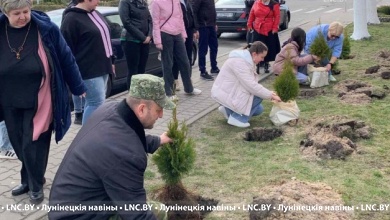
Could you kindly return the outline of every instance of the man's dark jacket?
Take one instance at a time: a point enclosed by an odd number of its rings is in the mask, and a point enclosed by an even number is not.
[[[125,101],[119,102],[108,102],[98,108],[87,122],[81,129],[70,146],[56,174],[51,190],[49,202],[49,206],[61,205],[78,206],[79,204],[93,206],[118,206],[117,212],[89,210],[72,212],[68,211],[49,211],[49,219],[107,219],[114,214],[118,213],[122,219],[156,219],[151,211],[128,211],[119,208],[131,204],[146,204],[146,193],[144,187],[144,174],[147,164],[147,153],[154,153],[160,145],[160,140],[158,136],[145,135],[144,127]]]
[[[146,0],[121,0],[119,4],[119,14],[123,24],[125,30],[122,34],[122,39],[123,37],[128,41],[134,40],[144,42],[148,36],[152,37],[152,19],[148,7]]]
[[[68,86],[73,95],[81,95],[87,90],[81,78],[79,70],[74,57],[71,51],[60,32],[59,28],[56,26],[44,12],[32,11],[31,14],[31,19],[37,24],[50,66],[51,74],[51,87],[53,107],[53,122],[56,142],[61,140],[69,128],[71,123],[71,118],[68,91]],[[0,15],[0,23],[4,24],[6,17],[5,15]],[[0,114],[0,121],[3,120],[1,113]]]
[[[185,6],[181,1],[181,8],[183,13],[183,17],[184,23],[186,30],[191,30],[196,31],[197,29],[196,24],[197,26],[197,22],[195,20],[196,17],[195,17],[192,6],[190,2],[190,0],[184,0],[185,4]]]
[[[194,14],[196,17],[197,27],[208,27],[212,26],[212,27],[216,26],[216,13],[215,4],[214,0],[193,0],[193,8]]]

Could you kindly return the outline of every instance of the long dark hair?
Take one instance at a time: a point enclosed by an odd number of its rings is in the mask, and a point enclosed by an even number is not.
[[[301,53],[304,48],[306,40],[306,34],[304,30],[298,27],[296,28],[294,28],[291,33],[291,37],[288,40],[284,42],[282,47],[283,47],[287,44],[293,42],[291,41],[295,41],[298,45],[298,49]]]

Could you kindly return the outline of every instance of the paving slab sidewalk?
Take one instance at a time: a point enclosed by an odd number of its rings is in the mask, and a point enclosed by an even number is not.
[[[51,147],[47,169],[45,176],[47,181],[44,187],[45,198],[42,204],[38,206],[32,206],[29,201],[27,194],[15,197],[11,195],[11,189],[20,183],[20,177],[19,172],[21,168],[20,160],[0,160],[0,219],[10,219],[14,220],[23,219],[29,220],[42,219],[47,219],[48,198],[52,182],[58,168],[69,146],[78,132],[81,126],[72,124],[69,130],[62,141],[57,144],[52,140]],[[202,94],[195,96],[184,94],[183,88],[177,94],[179,99],[177,113],[179,121],[185,120],[189,125],[214,110],[219,106],[210,96],[210,92],[213,82],[200,79],[198,67],[194,65],[192,78],[194,87],[202,90]],[[147,133],[159,135],[167,130],[168,123],[172,115],[172,111],[164,111],[163,118],[158,120],[152,130],[147,130]],[[126,91],[108,98],[108,101],[118,101],[122,100],[126,97],[127,93]],[[229,54],[221,54],[218,58],[218,62],[221,66],[227,58]],[[263,80],[271,74],[261,74]]]

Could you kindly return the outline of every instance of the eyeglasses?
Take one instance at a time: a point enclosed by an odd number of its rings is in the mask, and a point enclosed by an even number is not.
[[[331,35],[331,38],[338,39],[341,37],[336,35]]]

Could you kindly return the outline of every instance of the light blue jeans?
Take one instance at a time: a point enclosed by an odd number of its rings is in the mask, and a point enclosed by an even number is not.
[[[79,113],[83,112],[85,104],[85,98],[83,97],[78,96],[74,95],[72,95],[72,98],[74,106],[74,111],[75,113]]]
[[[84,113],[83,115],[82,124],[86,124],[85,123],[91,115],[98,107],[104,103],[105,99],[106,87],[108,78],[108,74],[101,76],[90,79],[84,80],[84,82],[87,88],[85,99]]]
[[[262,99],[256,96],[254,96],[251,110],[249,116],[241,114],[239,114],[226,107],[225,108],[228,115],[229,116],[231,116],[243,123],[247,123],[250,119],[252,116],[256,116],[261,114],[263,111],[264,110],[262,104],[261,105]]]
[[[297,72],[296,77],[300,84],[301,83],[305,83],[307,80],[308,76],[306,74],[299,72]]]
[[[1,123],[0,121],[0,151],[6,151],[13,150],[13,148],[11,144],[9,139],[8,134],[5,123],[3,120]]]

